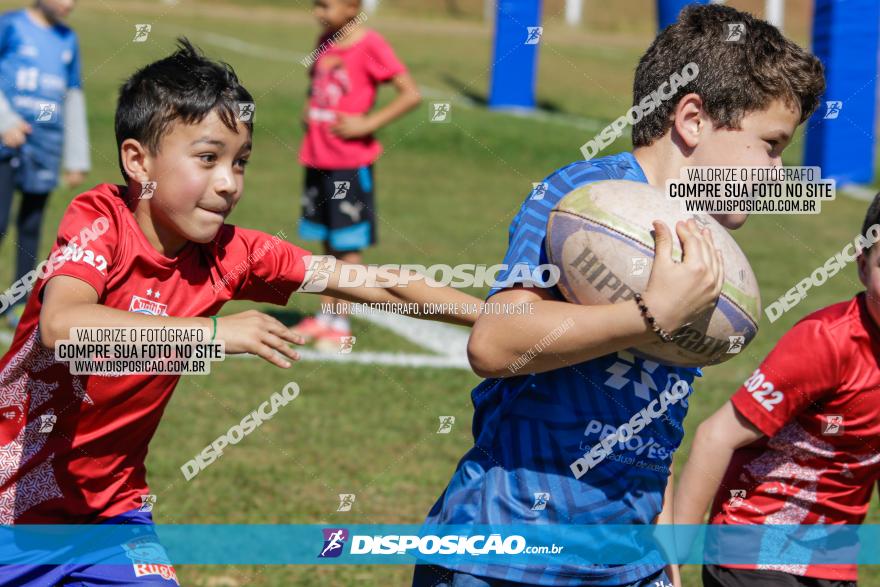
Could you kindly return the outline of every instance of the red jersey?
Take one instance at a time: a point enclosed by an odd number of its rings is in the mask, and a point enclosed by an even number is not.
[[[361,115],[368,113],[374,104],[378,86],[405,72],[406,68],[398,59],[390,46],[381,35],[368,29],[362,38],[351,46],[339,47],[327,37],[320,38],[317,51],[322,51],[310,71],[311,80],[307,119],[308,125],[300,153],[300,162],[309,167],[324,169],[351,169],[371,164],[378,158],[382,151],[380,143],[372,136],[355,139],[344,139],[333,134],[330,129],[338,120],[338,114]]]
[[[35,284],[10,350],[0,360],[0,524],[25,523],[90,523],[138,508],[148,492],[144,464],[149,444],[180,375],[71,376],[67,363],[55,362],[54,352],[40,344],[39,319],[44,278]],[[282,240],[260,232],[224,224],[211,244],[188,243],[174,259],[163,256],[150,245],[123,199],[125,187],[103,184],[74,198],[61,221],[53,253],[77,242],[84,228],[103,224],[106,230],[55,269],[51,276],[68,275],[86,282],[97,291],[101,305],[122,310],[180,317],[204,317],[216,314],[228,300],[241,299],[284,305],[305,277],[304,256],[309,253]]]
[[[785,334],[760,366],[730,400],[737,411],[767,436],[735,451],[713,506],[711,522],[717,524],[860,524],[864,520],[880,468],[880,330],[869,315],[863,292],[850,301],[832,305],[807,316]],[[724,565],[737,568],[762,568],[822,579],[856,581],[856,565],[769,565],[755,566]]]

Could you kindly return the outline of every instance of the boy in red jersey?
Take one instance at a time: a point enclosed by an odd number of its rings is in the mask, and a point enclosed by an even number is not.
[[[763,362],[724,406],[699,426],[682,476],[676,487],[674,506],[676,524],[700,524],[714,496],[710,519],[712,524],[861,524],[865,518],[873,488],[880,474],[880,371],[880,246],[873,246],[880,236],[880,193],[868,209],[857,245],[849,245],[842,254],[857,258],[859,277],[866,290],[848,301],[837,303],[810,314],[784,335]],[[703,569],[703,585],[728,587],[797,586],[822,587],[856,585],[857,567],[852,564],[775,564],[771,565],[706,565]]]
[[[150,512],[140,511],[148,492],[144,462],[149,442],[180,376],[172,375],[81,376],[72,374],[67,363],[56,361],[53,349],[76,328],[208,328],[230,353],[252,353],[284,369],[300,357],[288,344],[303,341],[275,318],[253,311],[212,319],[228,300],[241,299],[285,305],[292,292],[320,290],[319,276],[330,294],[354,301],[458,304],[478,302],[474,297],[446,288],[433,288],[418,280],[405,288],[339,287],[340,263],[320,277],[306,251],[267,234],[223,223],[242,196],[244,169],[251,152],[252,127],[242,114],[253,100],[229,66],[212,62],[182,39],[177,52],[136,72],[121,88],[115,124],[121,169],[128,185],[101,184],[75,198],[62,219],[49,264],[43,264],[11,347],[0,363],[0,524],[77,524],[106,523],[151,524]],[[130,585],[149,582],[176,584],[172,566],[142,563],[129,565],[0,566],[0,584]],[[450,313],[437,318],[466,325],[475,318]]]
[[[315,0],[314,13],[323,28],[317,49],[302,62],[310,67],[310,89],[304,117],[305,133],[300,152],[300,163],[306,167],[299,235],[304,240],[323,241],[326,253],[347,262],[360,263],[362,250],[376,243],[376,210],[373,165],[382,153],[382,147],[373,134],[418,105],[420,96],[417,86],[386,40],[379,33],[362,26],[361,0]],[[351,335],[347,306],[331,296],[324,296],[320,313],[302,320],[295,331],[320,346],[338,346],[338,339]],[[379,85],[391,84],[397,93],[394,99],[380,109],[372,111]]]

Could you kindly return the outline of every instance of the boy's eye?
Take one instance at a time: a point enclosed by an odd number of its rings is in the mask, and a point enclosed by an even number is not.
[[[241,158],[236,161],[236,164],[242,168],[244,168],[249,164],[249,160],[245,158]]]
[[[210,153],[206,153],[199,155],[199,157],[203,162],[208,163],[212,163],[216,162],[217,158],[216,154]]]

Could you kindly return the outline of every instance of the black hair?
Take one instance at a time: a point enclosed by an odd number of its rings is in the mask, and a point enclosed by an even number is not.
[[[251,94],[242,86],[234,70],[228,63],[210,60],[184,36],[177,39],[177,50],[169,56],[139,69],[120,88],[115,118],[115,129],[120,168],[124,177],[128,178],[121,161],[121,145],[127,139],[136,139],[152,154],[157,154],[162,137],[169,132],[174,122],[196,124],[215,111],[225,126],[236,132],[239,115],[239,102],[254,102]],[[245,124],[250,134],[253,128],[249,119]]]
[[[863,222],[862,229],[860,234],[867,237],[870,228],[875,225],[880,224],[880,193],[877,192],[868,208]],[[868,241],[867,245],[863,248],[862,253],[865,254],[874,246]]]

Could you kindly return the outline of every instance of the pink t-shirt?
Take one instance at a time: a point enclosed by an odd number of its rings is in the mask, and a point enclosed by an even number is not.
[[[300,152],[300,162],[306,166],[323,169],[349,169],[371,164],[378,158],[382,151],[380,143],[372,136],[348,140],[336,136],[329,129],[337,122],[338,114],[358,115],[368,113],[373,106],[379,85],[406,71],[405,67],[398,59],[390,46],[381,35],[369,29],[362,39],[350,46],[342,47],[330,43],[326,36],[319,40],[318,47],[325,43],[326,51],[319,56],[310,71],[310,89],[308,119],[308,126]]]

